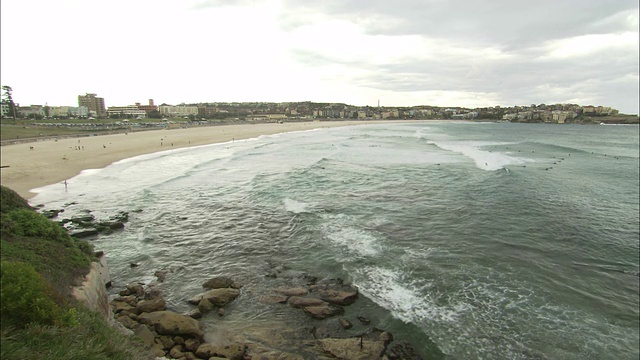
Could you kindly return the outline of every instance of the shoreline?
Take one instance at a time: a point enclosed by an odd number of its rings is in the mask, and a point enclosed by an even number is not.
[[[175,149],[254,138],[258,136],[325,128],[396,122],[400,121],[350,120],[348,121],[321,121],[221,125],[215,126],[141,131],[82,137],[53,138],[42,141],[15,144],[2,146],[0,163],[2,167],[0,181],[2,185],[15,191],[28,201],[37,194],[30,190],[57,183],[63,184],[67,180],[80,174],[83,170],[103,168],[117,161],[137,156]]]

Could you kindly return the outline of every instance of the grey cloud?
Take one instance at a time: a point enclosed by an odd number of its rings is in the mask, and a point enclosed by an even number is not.
[[[283,26],[295,26],[296,12],[316,12],[339,18],[346,19],[363,24],[369,34],[405,35],[416,34],[436,38],[465,39],[476,42],[498,44],[506,48],[518,48],[549,39],[563,38],[607,31],[618,31],[629,28],[623,23],[612,21],[590,28],[588,24],[596,24],[603,19],[610,18],[614,20],[616,15],[632,10],[638,11],[638,0],[617,0],[611,1],[589,0],[551,0],[529,1],[499,0],[460,0],[456,1],[434,0],[404,0],[398,1],[376,0],[353,0],[349,1],[331,0],[312,2],[301,0],[285,0],[287,12],[283,18]]]
[[[373,65],[364,61],[356,62],[345,62],[327,55],[308,51],[299,51],[294,54],[299,61],[319,66],[338,63],[354,69],[369,70],[367,76],[354,76],[345,80],[354,85],[385,91],[398,92],[442,91],[493,94],[493,98],[504,99],[505,104],[525,104],[547,102],[561,102],[572,98],[595,99],[593,104],[603,104],[627,109],[637,107],[638,89],[633,80],[637,73],[638,60],[637,56],[623,49],[613,49],[604,54],[593,54],[580,57],[560,59],[545,58],[541,50],[530,50],[526,53],[502,59],[463,58],[443,53],[441,57],[400,61],[391,64]],[[621,91],[616,103],[612,103],[599,94],[611,94],[618,93],[612,91]]]

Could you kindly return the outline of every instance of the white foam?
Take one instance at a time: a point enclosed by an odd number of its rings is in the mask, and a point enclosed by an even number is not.
[[[480,142],[448,141],[431,141],[430,143],[444,150],[461,154],[474,161],[476,167],[483,170],[492,171],[501,169],[508,165],[521,165],[533,161],[525,158],[511,156],[504,153],[496,152],[491,152],[486,150],[482,150],[480,147],[500,145],[508,145],[513,143]]]
[[[393,316],[405,322],[419,324],[428,321],[435,321],[441,323],[453,323],[464,313],[471,308],[465,303],[455,304],[451,306],[440,306],[435,304],[428,291],[429,283],[421,286],[405,282],[401,278],[402,272],[378,267],[369,266],[356,271],[354,278],[354,283],[363,294],[391,312]]]
[[[340,252],[341,256],[346,256],[350,258],[354,257],[370,257],[379,254],[381,250],[379,242],[374,232],[370,231],[351,225],[350,217],[343,214],[329,217],[322,227],[323,231],[327,237],[333,244],[338,246],[342,249],[346,249],[346,252]]]
[[[285,210],[289,212],[292,212],[297,214],[301,213],[308,212],[307,208],[310,204],[290,199],[291,198],[287,198],[282,202],[284,202]]]

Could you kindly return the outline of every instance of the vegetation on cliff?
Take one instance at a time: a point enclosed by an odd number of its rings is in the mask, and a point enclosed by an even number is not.
[[[120,334],[108,326],[102,315],[94,313],[78,303],[71,295],[71,288],[89,272],[91,262],[94,258],[93,248],[89,243],[71,237],[63,227],[38,213],[20,195],[1,185],[0,194],[1,289],[0,294],[1,316],[1,359],[70,359],[140,359],[148,356],[143,347],[135,340]]]

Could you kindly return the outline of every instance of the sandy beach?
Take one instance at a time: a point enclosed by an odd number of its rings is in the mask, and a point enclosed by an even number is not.
[[[172,149],[252,138],[259,136],[286,132],[371,123],[376,121],[322,121],[324,122],[274,123],[230,125],[199,127],[183,129],[141,131],[106,135],[55,139],[43,141],[2,146],[1,151],[1,184],[17,192],[27,200],[36,194],[29,190],[59,182],[63,187],[64,181],[78,175],[82,170],[103,168],[116,161],[140,155]]]

